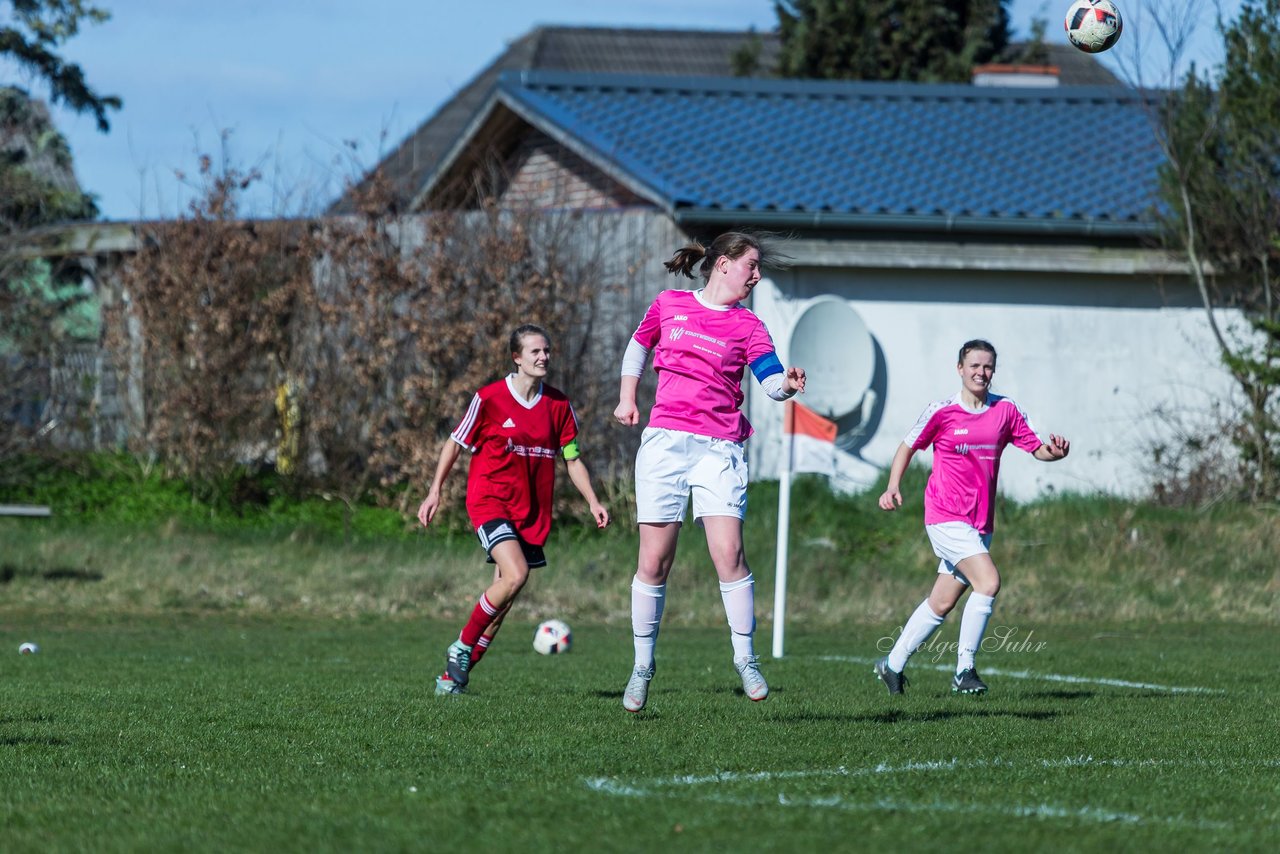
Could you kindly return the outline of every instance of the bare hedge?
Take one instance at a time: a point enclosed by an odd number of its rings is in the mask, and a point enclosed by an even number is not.
[[[671,247],[643,245],[647,229],[630,227],[625,218],[593,216],[579,211],[511,211],[488,205],[478,211],[405,216],[389,204],[385,185],[375,180],[364,187],[359,215],[314,221],[245,221],[237,216],[234,197],[252,176],[214,173],[203,163],[209,189],[183,218],[144,226],[140,250],[125,260],[103,298],[103,348],[120,379],[129,422],[128,449],[198,483],[216,484],[245,466],[275,465],[302,491],[320,490],[351,503],[372,497],[409,512],[432,475],[440,442],[458,421],[474,391],[511,370],[505,343],[512,327],[534,322],[552,332],[554,357],[552,382],[570,394],[579,415],[593,473],[604,482],[629,477],[636,435],[610,428],[620,353],[646,299],[647,258]],[[465,479],[455,476],[450,486],[459,491]]]

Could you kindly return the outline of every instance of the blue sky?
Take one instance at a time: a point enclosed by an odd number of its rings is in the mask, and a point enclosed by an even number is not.
[[[83,66],[93,87],[123,97],[124,109],[111,115],[111,132],[97,133],[92,118],[55,110],[55,120],[70,141],[81,186],[95,194],[104,217],[114,219],[169,217],[183,211],[192,191],[175,173],[194,173],[199,153],[221,154],[223,132],[232,162],[261,169],[265,177],[246,200],[251,214],[263,216],[314,211],[329,201],[358,166],[374,163],[503,50],[506,44],[539,24],[639,26],[771,30],[776,23],[772,0],[479,0],[461,3],[442,0],[219,0],[95,0],[112,14],[110,22],[88,28],[65,46],[66,55]],[[1139,0],[1118,0],[1126,19],[1125,38],[1102,61],[1131,80],[1125,69],[1144,68],[1144,80],[1159,80],[1161,60],[1132,55],[1144,41]],[[1011,5],[1015,37],[1028,37],[1033,17],[1048,18],[1050,40],[1065,41],[1060,20],[1070,0],[1017,0]],[[1221,48],[1208,10],[1192,54],[1201,66],[1214,66]],[[0,78],[42,94],[39,86],[0,64]],[[1241,4],[1229,0],[1224,4],[1231,15]]]

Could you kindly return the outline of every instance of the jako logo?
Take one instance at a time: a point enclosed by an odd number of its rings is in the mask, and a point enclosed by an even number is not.
[[[688,315],[675,315],[673,319],[678,322],[684,322],[688,321]]]
[[[968,435],[970,431],[966,428],[958,428],[953,431],[953,435]]]
[[[682,327],[677,329],[670,329],[670,339],[675,340],[679,339],[684,333],[685,331]]]

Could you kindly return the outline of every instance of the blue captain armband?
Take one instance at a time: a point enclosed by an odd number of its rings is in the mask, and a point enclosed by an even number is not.
[[[785,371],[775,351],[771,351],[761,356],[750,364],[750,368],[757,381],[762,383],[768,377]]]
[[[580,451],[577,440],[575,438],[562,448],[563,457],[567,461],[577,460],[580,456]]]

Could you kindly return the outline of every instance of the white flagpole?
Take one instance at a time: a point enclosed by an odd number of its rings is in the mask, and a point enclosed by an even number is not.
[[[784,423],[783,463],[780,475],[775,574],[775,592],[772,654],[774,658],[782,658],[784,654],[785,612],[789,533],[789,519],[792,463],[794,443],[794,414],[792,401],[787,401]],[[790,421],[791,431],[786,430]]]

